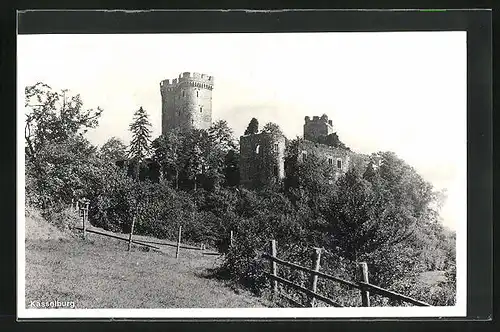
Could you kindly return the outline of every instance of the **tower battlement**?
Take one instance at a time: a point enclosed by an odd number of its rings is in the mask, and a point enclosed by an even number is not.
[[[163,88],[171,87],[175,88],[182,83],[186,82],[193,83],[189,85],[191,85],[209,89],[213,89],[214,77],[206,74],[195,72],[186,72],[179,74],[178,78],[170,79],[165,79],[160,82],[160,86]]]
[[[321,124],[325,123],[331,126],[333,126],[333,124],[332,120],[329,120],[327,115],[325,114],[324,113],[321,117],[319,116],[313,116],[313,117],[312,121],[311,118],[309,116],[305,116],[305,124],[312,122],[319,124]]]
[[[309,116],[305,116],[305,121],[303,129],[304,129],[304,139],[316,142],[320,142],[322,138],[334,133],[332,120],[329,120],[327,115],[323,114],[322,116],[313,116],[312,121]]]

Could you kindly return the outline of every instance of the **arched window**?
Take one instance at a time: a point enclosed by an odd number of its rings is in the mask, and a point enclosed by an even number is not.
[[[342,167],[342,160],[341,159],[337,159],[337,168],[341,169]]]
[[[261,145],[257,145],[255,151],[256,154],[259,154],[260,146]]]
[[[203,110],[203,107],[200,107],[200,114]]]
[[[199,93],[200,92],[196,91],[196,97],[199,97]]]
[[[185,91],[183,89],[182,93],[182,97],[185,97]]]

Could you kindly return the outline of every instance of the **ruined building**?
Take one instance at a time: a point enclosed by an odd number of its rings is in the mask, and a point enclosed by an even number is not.
[[[208,129],[212,123],[212,93],[214,82],[214,77],[205,74],[184,72],[179,77],[172,80],[167,79],[160,82],[160,89],[162,101],[162,134],[177,128],[181,130],[200,129]]]
[[[214,84],[213,76],[197,73],[184,72],[177,78],[171,80],[167,79],[160,82],[160,89],[162,101],[162,135],[174,129],[185,131],[192,129],[208,129],[212,123],[212,92]],[[282,134],[261,132],[256,134],[240,136],[240,183],[249,187],[275,182],[281,180],[285,177],[285,168],[284,161],[286,145],[286,139]],[[304,162],[312,154],[325,160],[332,168],[332,173],[336,179],[348,170],[351,164],[351,157],[357,156],[340,142],[334,130],[332,121],[324,114],[323,116],[306,117],[303,129],[303,139],[297,148],[298,162]]]
[[[281,134],[264,133],[246,135],[240,137],[240,184],[249,187],[260,186],[267,183],[271,183],[285,178],[284,156],[285,158],[286,138]]]
[[[336,133],[334,132],[332,120],[329,120],[325,114],[320,117],[314,115],[312,120],[307,116],[305,117],[304,130],[304,140],[300,143],[298,148],[299,162],[307,160],[308,155],[312,154],[324,160],[332,169],[332,173],[336,180],[349,169],[353,153],[340,142]]]
[[[281,180],[285,177],[285,159],[286,139],[283,135],[266,133],[245,135],[240,137],[240,183],[248,187],[252,187]],[[356,156],[352,152],[341,143],[333,129],[333,123],[325,114],[324,116],[305,117],[303,139],[297,146],[298,151],[295,151],[299,163],[307,161],[308,156],[314,155],[322,160],[332,168],[333,177],[332,182],[337,179],[348,170],[351,165],[351,157]]]

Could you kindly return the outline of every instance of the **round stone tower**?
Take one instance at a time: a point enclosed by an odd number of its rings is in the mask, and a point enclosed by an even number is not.
[[[213,77],[205,74],[184,72],[178,78],[171,80],[167,79],[160,82],[160,89],[162,100],[162,134],[174,129],[178,128],[183,131],[193,129],[208,129],[212,123],[212,94],[214,79]]]

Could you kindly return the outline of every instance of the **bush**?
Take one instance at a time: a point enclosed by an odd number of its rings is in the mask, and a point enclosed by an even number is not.
[[[64,205],[58,205],[42,211],[42,216],[51,224],[63,231],[73,231],[77,227],[82,227],[82,221],[77,211],[74,210]]]
[[[225,255],[223,263],[217,272],[218,276],[232,281],[241,285],[258,295],[261,295],[266,286],[268,281],[265,275],[266,261],[262,256],[263,251],[264,252],[262,244],[251,237],[244,236],[240,236],[238,241],[233,244]]]

